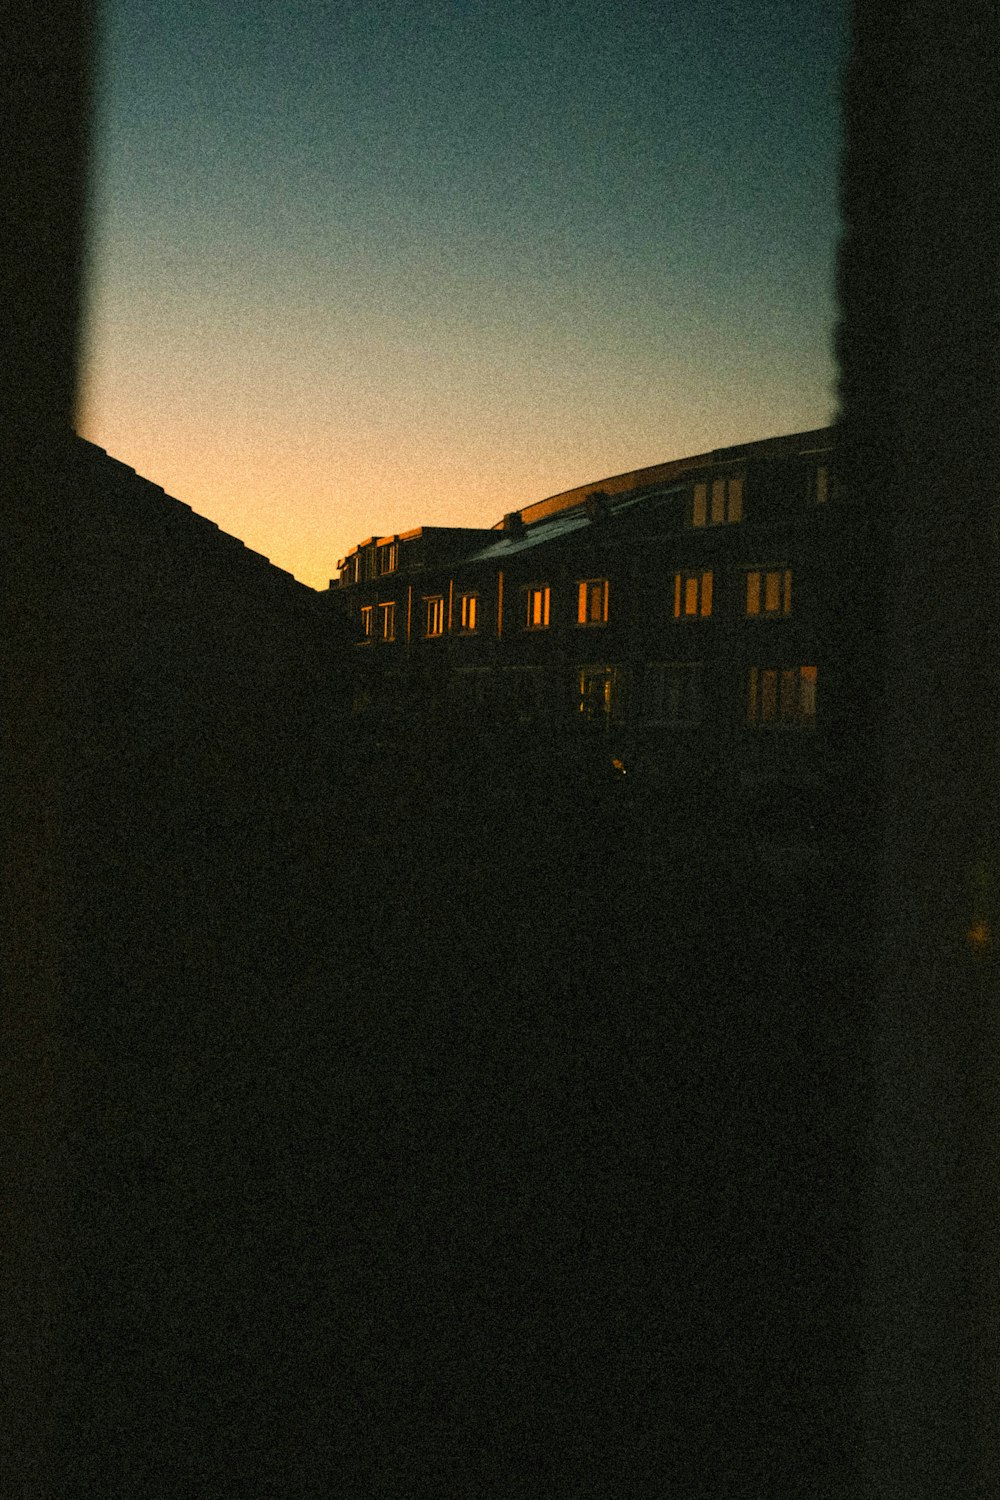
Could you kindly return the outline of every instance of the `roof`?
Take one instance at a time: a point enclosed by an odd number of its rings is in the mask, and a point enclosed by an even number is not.
[[[523,532],[506,534],[498,541],[463,559],[464,563],[482,562],[501,563],[508,558],[600,523],[594,521],[581,504],[571,512],[564,512],[551,519],[536,522]],[[617,516],[651,498],[649,493],[637,495],[632,494],[622,500],[610,502],[609,516]],[[667,491],[657,491],[657,498],[664,493],[678,493],[683,487],[676,484]]]

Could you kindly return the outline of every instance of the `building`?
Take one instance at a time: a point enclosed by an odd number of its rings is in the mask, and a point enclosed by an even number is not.
[[[809,803],[844,769],[842,664],[835,651],[834,562],[846,513],[832,476],[833,431],[821,429],[718,450],[597,481],[510,513],[489,530],[421,528],[399,535],[368,538],[344,558],[330,596],[356,622],[358,654],[367,664],[356,709],[378,718],[436,707],[457,721],[545,740],[552,750],[590,755],[703,814],[707,803],[730,809],[758,798]]]

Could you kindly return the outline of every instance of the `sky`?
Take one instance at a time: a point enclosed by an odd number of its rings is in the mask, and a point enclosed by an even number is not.
[[[833,346],[840,82],[848,23],[840,0],[273,0],[104,0],[93,155],[89,283],[79,431],[313,587],[323,588],[356,542],[422,525],[490,526],[507,512],[591,480],[736,442],[825,425],[835,413]]]

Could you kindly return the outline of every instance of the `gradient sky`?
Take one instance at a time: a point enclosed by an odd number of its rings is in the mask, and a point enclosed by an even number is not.
[[[490,525],[504,513],[580,483],[720,445],[826,424],[835,410],[832,351],[839,76],[847,44],[843,0],[479,0],[105,0],[92,203],[90,302],[80,431],[311,585],[324,588],[346,550],[365,537],[426,525]]]

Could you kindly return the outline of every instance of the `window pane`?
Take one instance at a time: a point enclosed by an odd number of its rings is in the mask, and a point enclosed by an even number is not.
[[[467,609],[466,628],[471,631],[476,630],[477,618],[477,599],[474,595],[467,598]]]
[[[762,672],[761,695],[761,719],[766,722],[774,721],[777,715],[777,672],[772,669],[767,669]]]
[[[713,576],[710,570],[701,575],[701,614],[704,618],[712,614],[712,596]]]
[[[782,721],[792,721],[798,717],[798,669],[784,669],[781,674],[780,703],[780,714]]]
[[[780,605],[780,574],[774,571],[766,573],[765,584],[765,598],[764,605],[766,613],[774,613],[779,611]]]
[[[705,526],[707,517],[707,486],[705,482],[694,484],[693,493],[693,505],[692,522],[694,526]]]
[[[816,490],[815,495],[816,503],[822,504],[826,502],[828,497],[829,481],[829,472],[827,467],[818,467],[816,471]]]
[[[549,623],[550,589],[547,586],[543,591],[543,619],[542,623],[547,627]]]
[[[800,672],[800,697],[801,713],[803,718],[811,721],[815,719],[816,713],[817,667],[813,666],[803,666]]]
[[[743,477],[734,477],[729,480],[729,499],[728,518],[730,522],[737,522],[742,519],[743,509]]]
[[[747,713],[748,721],[752,723],[757,722],[758,700],[758,671],[757,667],[751,667],[749,673],[749,689]]]
[[[725,521],[726,517],[725,511],[726,483],[725,479],[719,479],[712,482],[711,519],[713,524],[720,524]]]
[[[760,572],[752,572],[747,574],[747,590],[746,611],[748,615],[758,615],[760,610]]]
[[[587,585],[585,581],[580,581],[578,588],[578,623],[582,624],[587,622]]]
[[[696,576],[689,576],[685,581],[685,593],[684,612],[685,616],[691,616],[697,613],[698,580]]]

